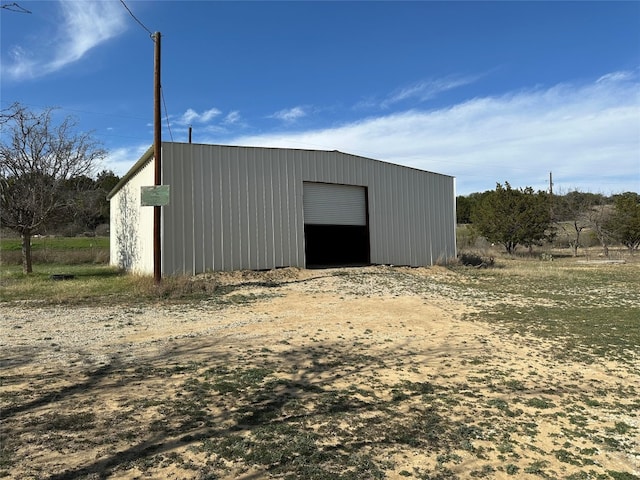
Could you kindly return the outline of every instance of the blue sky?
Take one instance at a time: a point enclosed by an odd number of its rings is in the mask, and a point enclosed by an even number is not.
[[[488,190],[505,181],[516,187],[548,188],[549,172],[553,172],[554,191],[581,190],[607,194],[640,190],[640,2],[304,2],[124,1],[143,26],[136,22],[119,0],[47,1],[17,1],[30,14],[1,9],[1,104],[4,109],[16,100],[34,109],[57,105],[59,115],[74,115],[83,130],[91,130],[110,152],[102,167],[123,175],[153,142],[153,43],[144,27],[162,33],[162,86],[166,105],[163,140],[187,141],[188,125],[193,127],[193,142],[337,150],[455,176],[459,195]]]

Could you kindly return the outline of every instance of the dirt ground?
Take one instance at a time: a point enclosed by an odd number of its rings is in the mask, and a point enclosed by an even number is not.
[[[640,474],[637,412],[633,412],[640,381],[636,373],[616,362],[582,363],[557,359],[557,343],[508,334],[496,326],[464,318],[476,308],[472,300],[448,291],[443,278],[457,275],[445,268],[397,269],[370,267],[361,269],[315,270],[286,269],[273,272],[218,274],[214,280],[235,287],[225,302],[160,303],[155,305],[44,307],[33,304],[1,306],[3,449],[0,465],[6,478],[24,479],[119,478],[303,478],[300,470],[280,470],[284,461],[261,462],[209,440],[217,435],[258,444],[259,422],[238,421],[246,397],[256,401],[251,415],[279,395],[285,399],[270,411],[311,435],[321,434],[322,451],[339,450],[349,465],[344,472],[320,478],[339,478],[348,471],[356,478],[611,478],[606,472],[622,472],[636,479]],[[220,379],[263,369],[262,390],[245,380],[245,388],[223,392]],[[405,439],[398,430],[413,436],[428,412],[438,419],[438,438]],[[198,404],[198,414],[186,413],[184,401],[198,387],[207,400]],[[343,401],[344,413],[332,417],[337,400]],[[331,393],[332,408],[318,408]],[[413,278],[422,288],[413,289],[407,278]],[[274,386],[266,389],[263,379],[272,379]],[[363,467],[365,457],[376,466]],[[217,373],[217,390],[210,387]],[[265,445],[277,450],[278,441]],[[404,280],[394,280],[400,270]]]

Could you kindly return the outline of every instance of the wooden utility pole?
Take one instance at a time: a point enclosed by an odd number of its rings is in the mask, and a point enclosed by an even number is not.
[[[161,155],[161,54],[161,36],[160,32],[154,32],[153,37],[155,47],[154,50],[154,185],[158,186],[162,184]],[[154,280],[156,284],[160,284],[162,279],[161,248],[161,206],[156,205],[154,207],[154,230],[153,234],[154,264]]]

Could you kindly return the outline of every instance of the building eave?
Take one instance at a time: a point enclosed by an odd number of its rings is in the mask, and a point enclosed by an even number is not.
[[[107,195],[107,200],[109,200],[134,176],[154,155],[154,146],[152,145],[119,181],[114,187]]]

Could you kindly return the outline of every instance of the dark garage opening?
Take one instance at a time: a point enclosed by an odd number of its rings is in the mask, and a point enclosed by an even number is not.
[[[325,225],[305,224],[305,251],[307,268],[317,268],[339,266],[358,266],[370,264],[369,232],[367,226],[351,225]]]

